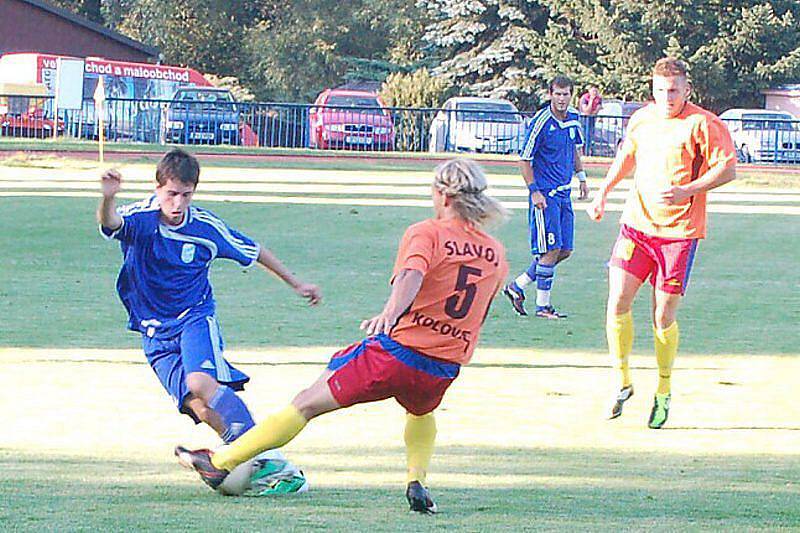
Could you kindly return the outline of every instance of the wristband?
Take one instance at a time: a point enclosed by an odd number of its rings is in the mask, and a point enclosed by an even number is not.
[[[539,192],[539,189],[537,188],[535,183],[531,183],[526,185],[530,193]]]
[[[581,170],[576,175],[580,183],[586,182],[587,177],[585,171]]]

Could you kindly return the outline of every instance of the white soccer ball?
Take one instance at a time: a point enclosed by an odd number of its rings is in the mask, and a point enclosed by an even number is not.
[[[229,496],[239,496],[251,489],[251,476],[254,470],[255,464],[255,459],[250,459],[234,468],[217,488],[217,492]]]

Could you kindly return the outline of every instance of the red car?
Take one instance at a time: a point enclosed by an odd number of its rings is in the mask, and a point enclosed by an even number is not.
[[[0,83],[0,136],[21,137],[49,138],[53,136],[53,128],[56,124],[58,135],[62,135],[64,131],[64,121],[60,119],[56,122],[45,113],[44,108],[48,100],[46,89],[39,85]]]
[[[394,149],[395,133],[391,115],[375,93],[364,91],[337,89],[326,89],[317,98],[309,113],[310,147],[322,149],[339,149],[389,151]]]

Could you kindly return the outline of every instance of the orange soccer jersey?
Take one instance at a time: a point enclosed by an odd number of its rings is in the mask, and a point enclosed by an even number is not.
[[[395,277],[403,268],[421,271],[424,276],[421,288],[407,313],[402,316],[389,336],[405,346],[428,356],[461,364],[469,363],[476,345],[480,330],[492,300],[508,272],[504,247],[492,237],[460,219],[441,220],[429,219],[409,227],[401,241],[394,269]]]
[[[665,118],[657,114],[655,106],[651,104],[638,111],[631,117],[622,151],[635,157],[636,166],[633,186],[624,208],[621,222],[649,235],[665,238],[703,238],[706,234],[706,193],[701,193],[689,198],[680,204],[671,206],[659,202],[659,193],[672,185],[685,185],[699,178],[712,166],[721,165],[728,166],[736,163],[736,155],[732,140],[726,126],[718,117],[696,105],[687,102],[682,112],[674,118]]]

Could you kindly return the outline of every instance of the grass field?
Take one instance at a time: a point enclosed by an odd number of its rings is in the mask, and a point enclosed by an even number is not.
[[[571,317],[561,324],[520,319],[499,299],[492,308],[474,364],[465,369],[440,408],[438,446],[429,482],[443,512],[432,518],[407,515],[403,494],[402,410],[391,402],[359,407],[316,420],[286,451],[305,469],[314,487],[309,495],[282,499],[223,498],[211,493],[171,460],[173,444],[207,445],[215,441],[210,432],[177,415],[141,356],[136,336],[124,331],[125,316],[113,290],[120,251],[100,238],[93,223],[95,167],[82,162],[0,166],[0,403],[6,407],[0,449],[0,530],[146,529],[155,530],[409,530],[432,529],[497,530],[759,529],[800,528],[800,424],[795,400],[799,368],[797,215],[784,214],[800,204],[794,191],[727,191],[712,206],[733,206],[735,212],[712,214],[711,238],[703,244],[681,316],[682,347],[676,371],[672,414],[666,431],[647,431],[645,424],[656,377],[644,293],[637,302],[634,371],[638,393],[622,418],[610,423],[603,418],[613,386],[603,336],[604,264],[616,231],[616,213],[597,226],[578,214],[576,255],[559,270],[554,299]],[[198,201],[265,243],[300,274],[322,285],[326,300],[321,308],[308,309],[278,282],[262,273],[219,262],[212,275],[230,357],[254,378],[245,396],[259,416],[282,405],[318,374],[331,350],[359,338],[358,321],[378,311],[388,293],[387,280],[397,241],[406,225],[429,215],[426,207],[379,205],[405,199],[423,204],[425,173],[365,172],[363,168],[272,170],[254,163],[252,170],[219,165],[203,172],[211,200],[235,196],[235,184],[260,183],[245,202]],[[524,211],[514,208],[511,220],[496,232],[508,248],[512,272],[527,263]],[[492,185],[510,205],[520,200],[511,175],[491,175]],[[144,189],[152,169],[135,162],[122,170]],[[349,192],[324,188],[333,182],[351,188]],[[318,192],[299,190],[295,176]],[[339,206],[317,203],[341,199]]]

